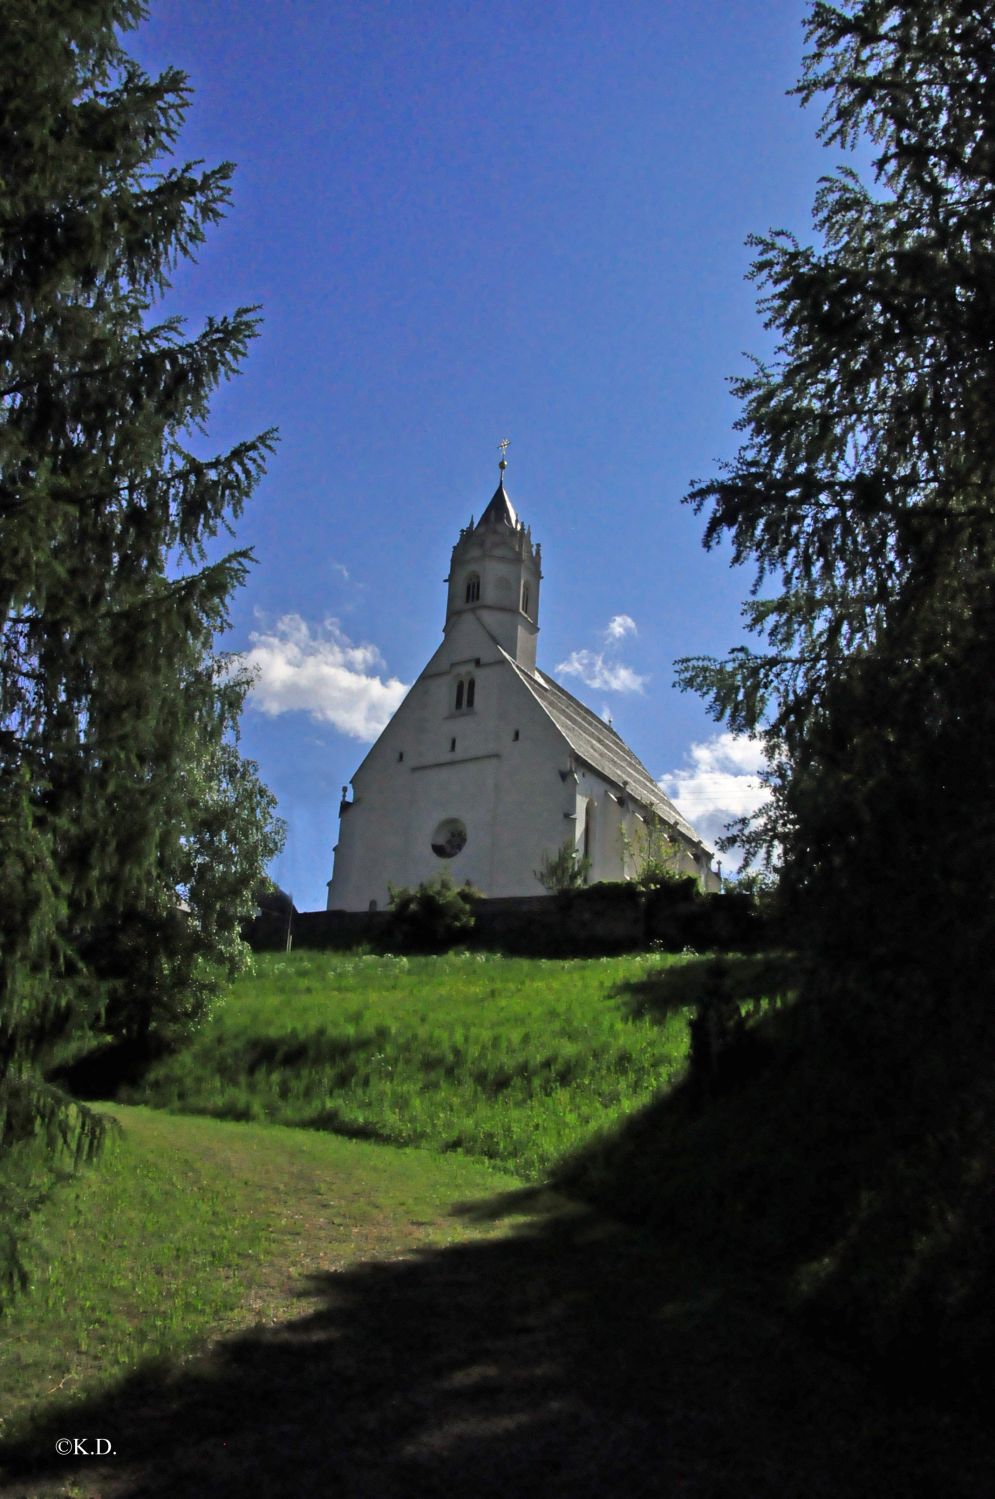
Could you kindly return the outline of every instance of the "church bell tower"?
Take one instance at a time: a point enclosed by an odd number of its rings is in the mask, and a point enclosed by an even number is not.
[[[504,486],[505,457],[501,456],[499,485],[479,520],[463,529],[452,553],[449,577],[445,634],[458,616],[472,610],[491,634],[522,668],[535,673],[541,567],[541,548],[532,542],[530,530],[518,519]]]

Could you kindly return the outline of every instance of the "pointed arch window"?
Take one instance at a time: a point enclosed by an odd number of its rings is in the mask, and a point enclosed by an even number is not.
[[[588,861],[593,860],[594,848],[594,808],[593,801],[587,800],[586,811],[583,835],[583,858]]]
[[[480,595],[480,575],[476,572],[469,574],[466,582],[465,599],[466,603],[473,603],[479,601]]]
[[[475,705],[475,678],[471,675],[462,675],[456,679],[451,698],[451,712],[462,713],[473,710]]]
[[[530,592],[528,582],[523,582],[522,586],[521,601],[521,609],[527,616],[529,612]]]

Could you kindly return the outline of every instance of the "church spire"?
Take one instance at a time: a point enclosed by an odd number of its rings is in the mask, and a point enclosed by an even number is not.
[[[505,489],[502,475],[498,487],[483,513],[475,529],[503,525],[517,531],[519,524],[518,518]]]
[[[501,456],[499,462],[499,485],[478,522],[478,528],[487,526],[506,525],[517,531],[519,524],[518,518],[504,487],[504,472],[507,467],[506,453],[510,443],[510,439],[505,439],[498,445]]]

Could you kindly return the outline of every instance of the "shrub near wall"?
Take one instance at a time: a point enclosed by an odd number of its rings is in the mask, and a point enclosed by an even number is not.
[[[663,881],[644,890],[632,881],[602,882],[557,896],[559,938],[577,951],[623,951],[654,944],[666,951],[681,952],[686,946],[701,951],[755,951],[771,942],[773,924],[761,913],[754,895],[738,892],[701,894],[695,879],[690,876]]]
[[[671,879],[640,892],[642,896],[646,940],[670,951],[680,951],[688,945],[700,950],[709,948],[713,945],[704,939],[703,900],[694,877]]]
[[[755,897],[738,892],[701,894],[693,877],[685,877],[643,890],[632,881],[602,882],[548,896],[478,902],[474,944],[523,955],[544,956],[606,954],[637,950],[653,944],[667,951],[756,951],[771,941],[771,926],[759,912]]]
[[[563,892],[555,898],[561,907],[562,935],[579,950],[588,949],[607,952],[622,952],[643,946],[646,940],[645,895],[632,881],[603,881],[581,888]]]
[[[667,950],[679,951],[688,946],[700,951],[754,951],[771,942],[772,923],[761,913],[755,895],[739,891],[700,893],[693,879],[687,878],[645,891],[646,938]]]
[[[603,882],[543,896],[478,900],[473,945],[523,956],[603,955],[638,950],[646,944],[642,894],[631,882]]]
[[[691,940],[690,945],[722,950],[755,951],[770,943],[773,937],[774,923],[760,908],[755,895],[739,891],[725,893],[711,892],[703,896],[692,922],[700,921],[708,942]]]

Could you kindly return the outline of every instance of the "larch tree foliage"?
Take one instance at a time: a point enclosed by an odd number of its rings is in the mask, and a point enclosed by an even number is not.
[[[100,1122],[43,1080],[47,1064],[85,1033],[166,1042],[193,1021],[240,963],[239,921],[252,910],[254,890],[281,837],[270,796],[236,746],[238,717],[248,683],[235,664],[213,655],[213,642],[251,559],[243,550],[208,563],[205,547],[239,515],[274,439],[266,432],[211,460],[194,455],[189,434],[203,428],[212,391],[238,370],[257,326],[253,308],[211,319],[193,336],[172,316],[157,321],[153,311],[178,263],[190,256],[227,205],[232,168],[179,163],[172,154],[189,100],[185,77],[174,69],[150,79],[123,50],[119,37],[145,17],[141,0],[7,0],[0,11],[0,997],[0,1142],[7,1146],[39,1131],[83,1151],[99,1140]]]
[[[974,1003],[995,935],[991,882],[995,839],[995,150],[995,5],[989,0],[815,0],[806,19],[808,50],[797,94],[824,102],[821,137],[843,151],[869,141],[874,162],[865,179],[847,165],[821,180],[814,204],[815,246],[780,231],[752,239],[762,315],[779,340],[774,356],[734,383],[744,436],[738,456],[718,477],[695,485],[686,499],[707,516],[706,545],[729,538],[737,560],[754,562],[757,580],[744,614],[759,644],[735,648],[724,661],[690,658],[678,664],[681,683],[704,693],[732,729],[765,737],[772,803],[750,833],[753,851],[780,844],[786,911],[818,982],[853,1000],[836,1013],[878,1014],[893,1026],[897,1008],[917,995],[939,1030],[959,1015],[981,1020],[989,1005]]]

